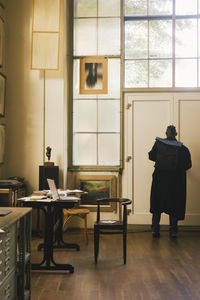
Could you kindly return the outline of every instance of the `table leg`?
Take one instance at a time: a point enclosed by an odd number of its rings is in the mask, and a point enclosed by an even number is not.
[[[69,273],[74,273],[74,268],[72,265],[68,264],[60,264],[55,262],[53,256],[53,211],[51,206],[49,205],[47,208],[47,210],[43,209],[45,213],[45,234],[43,247],[44,251],[44,256],[42,262],[38,264],[31,264],[32,270],[67,270],[71,272]]]
[[[62,228],[63,222],[63,216],[62,209],[63,208],[59,207],[56,212],[57,216],[58,223],[58,227],[56,231],[55,240],[53,246],[55,248],[57,248],[62,249],[60,248],[69,249],[74,249],[78,251],[80,251],[80,246],[78,244],[74,243],[70,243],[64,242],[63,237],[63,232]]]

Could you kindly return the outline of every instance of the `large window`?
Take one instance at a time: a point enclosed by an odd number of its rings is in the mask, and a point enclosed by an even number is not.
[[[73,21],[74,25],[73,38],[74,36],[73,71],[73,140],[72,163],[73,167],[83,168],[118,168],[120,165],[120,122],[120,82],[121,50],[121,0],[74,0],[74,16]],[[94,58],[102,57],[107,59],[107,79],[108,91],[104,94],[80,94],[80,66],[81,58]]]
[[[125,30],[124,41],[124,88],[138,88],[165,87],[169,88],[176,87],[200,87],[200,0],[124,0],[124,10],[125,14],[124,19]]]

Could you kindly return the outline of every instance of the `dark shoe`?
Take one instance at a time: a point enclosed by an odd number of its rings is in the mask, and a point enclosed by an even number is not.
[[[154,232],[153,230],[152,235],[154,238],[159,238],[160,236],[160,232]]]
[[[178,235],[177,236],[177,232],[170,232],[170,237],[174,239],[176,239]]]

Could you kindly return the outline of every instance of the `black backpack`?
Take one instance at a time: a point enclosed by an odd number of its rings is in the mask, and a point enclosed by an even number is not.
[[[179,163],[179,153],[180,147],[178,146],[169,145],[159,141],[157,141],[157,151],[156,158],[155,167],[161,170],[171,171],[175,171],[178,169]]]

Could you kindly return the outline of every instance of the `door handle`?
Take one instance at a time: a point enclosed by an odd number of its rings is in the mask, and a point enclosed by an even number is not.
[[[129,162],[132,158],[132,156],[127,156],[126,158],[126,162]]]

